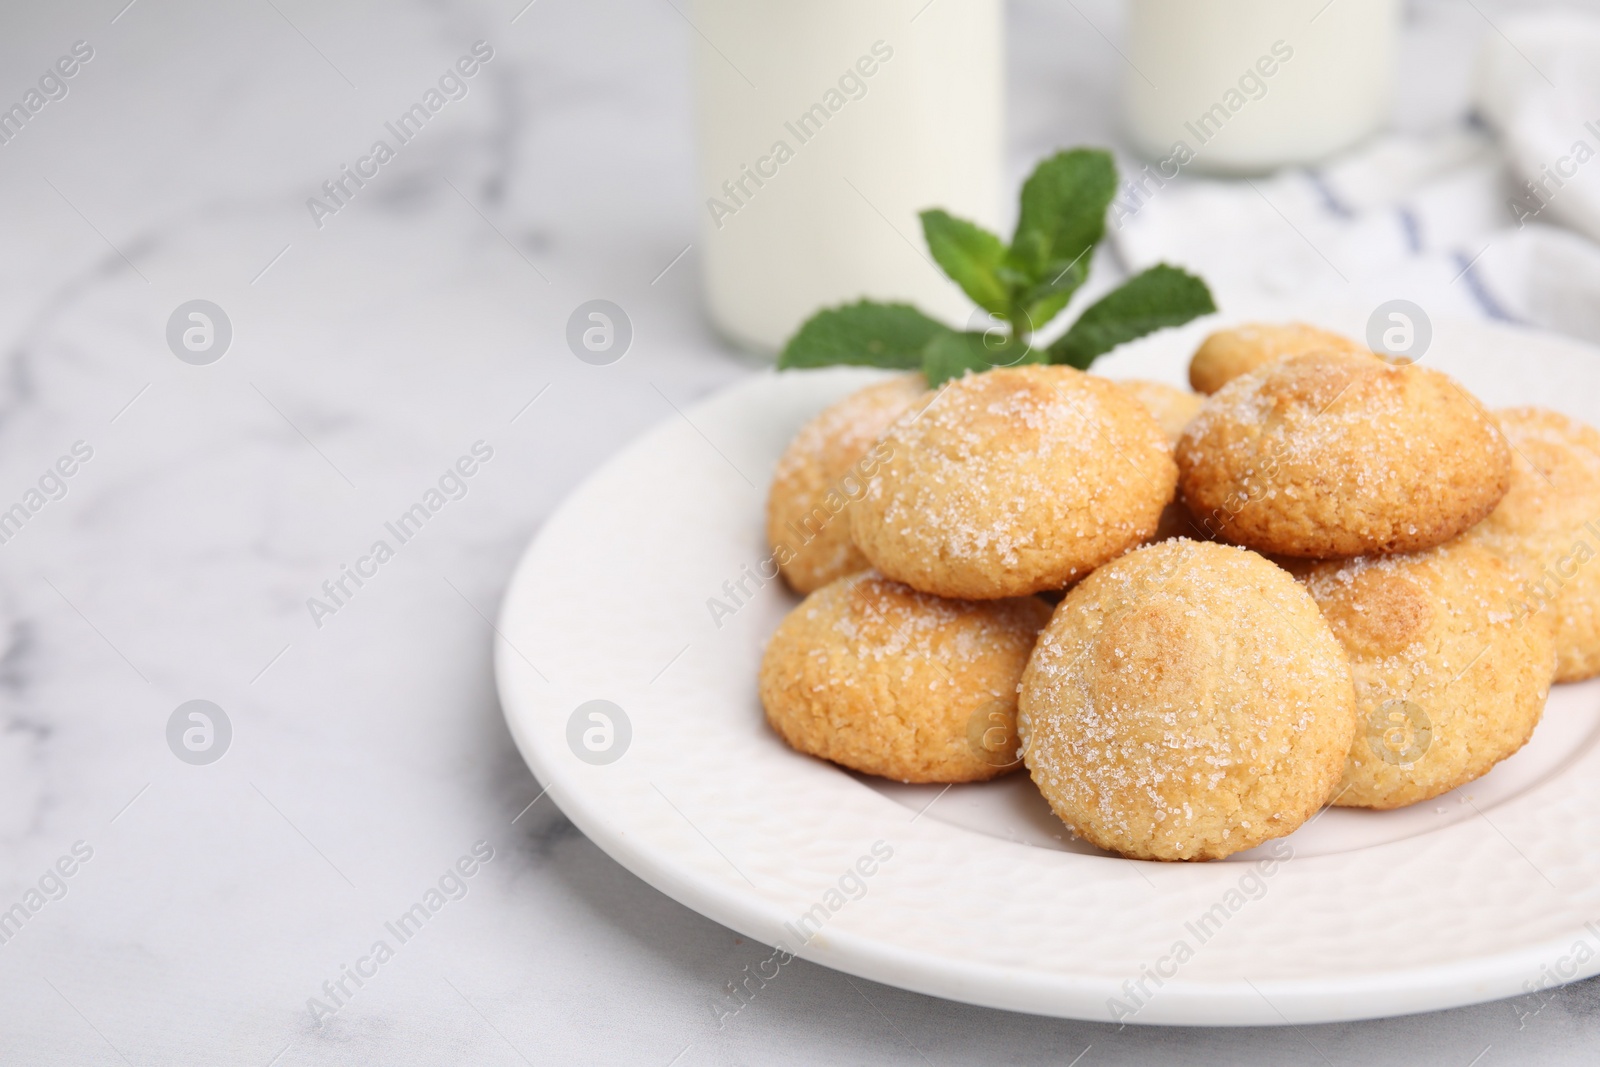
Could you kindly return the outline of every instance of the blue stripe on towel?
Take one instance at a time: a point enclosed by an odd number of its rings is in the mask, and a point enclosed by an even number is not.
[[[1484,313],[1490,318],[1512,323],[1522,322],[1504,309],[1483,284],[1475,269],[1475,263],[1462,253],[1457,252],[1453,258],[1462,271],[1461,279],[1466,282],[1469,291]]]
[[[1319,170],[1308,170],[1304,173],[1321,198],[1326,209],[1335,216],[1346,219],[1354,218],[1355,213],[1341,201]]]
[[[1407,242],[1408,250],[1413,253],[1420,253],[1423,247],[1419,220],[1416,215],[1409,207],[1402,205],[1397,210],[1399,221]]]

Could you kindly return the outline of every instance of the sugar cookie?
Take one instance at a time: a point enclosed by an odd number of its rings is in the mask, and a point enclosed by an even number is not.
[[[850,540],[848,520],[840,514],[861,493],[880,461],[869,452],[884,430],[928,394],[922,374],[906,374],[866,387],[829,406],[799,430],[777,464],[767,503],[767,538],[781,573],[792,588],[801,593],[809,593],[836,578],[865,569],[869,564]]]
[[[1509,610],[1518,593],[1515,572],[1490,551],[1464,538],[1422,553],[1326,562],[1311,567],[1303,580],[1348,653],[1357,695],[1357,731],[1334,802],[1342,806],[1394,808],[1434,797],[1481,776],[1525,743],[1541,717],[1555,660],[1548,622],[1535,616],[1520,616]]]
[[[1068,593],[1040,638],[1023,678],[1018,717],[1026,765],[1055,812],[1075,833],[1094,844],[1135,858],[1181,860],[1220,858],[1292,832],[1326,802],[1344,767],[1355,730],[1354,695],[1346,656],[1312,599],[1288,573],[1253,552],[1216,543],[1176,540],[1141,548],[1097,570]]]
[[[1415,365],[1394,368],[1375,358],[1335,353],[1315,353],[1278,361],[1236,378],[1211,397],[1185,431],[1176,449],[1183,498],[1201,525],[1217,537],[1267,553],[1316,559],[1422,550],[1443,543],[1488,515],[1505,492],[1510,480],[1510,451],[1491,417],[1453,380],[1434,370]]]
[[[1175,444],[1183,430],[1203,406],[1204,397],[1160,382],[1136,379],[1117,380],[1117,384],[1132,394],[1150,413],[1166,433],[1170,441]]]
[[[1201,344],[1192,358],[1189,370],[1190,385],[1199,393],[1212,394],[1235,377],[1282,358],[1320,350],[1363,352],[1367,350],[1349,338],[1299,322],[1283,324],[1252,323],[1211,333]]]
[[[881,444],[890,454],[850,514],[852,537],[864,556],[887,576],[941,596],[983,599],[1023,595],[1065,586],[1154,534],[1163,507],[1173,498],[1176,472],[1164,432],[1140,403],[1113,382],[1066,367],[1033,365],[978,373],[948,383],[915,419],[902,419],[885,434]]]
[[[1600,556],[1600,432],[1556,412],[1527,406],[1494,413],[1514,450],[1510,489],[1490,516],[1469,531],[1467,536],[1503,557],[1518,573],[1523,585],[1516,610],[1546,615],[1553,627],[1557,653],[1556,682],[1578,681],[1600,674],[1600,563],[1593,562]]]
[[[794,748],[859,771],[908,782],[960,782],[984,780],[1020,767],[1015,726],[1017,685],[1039,630],[1049,617],[1050,607],[1034,597],[978,602],[951,601],[925,594],[868,571],[836,580],[810,595],[783,621],[769,643],[760,669],[760,693],[770,725]]]

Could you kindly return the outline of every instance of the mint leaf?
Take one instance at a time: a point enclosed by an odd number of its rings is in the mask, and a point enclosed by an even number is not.
[[[1211,294],[1202,280],[1178,268],[1161,264],[1134,276],[1087,308],[1067,332],[1049,348],[1049,361],[1087,369],[1095,359],[1118,345],[1161,329],[1180,325],[1216,310]]]
[[[931,340],[925,352],[922,365],[923,373],[930,387],[937,387],[947,380],[960,377],[968,372],[979,373],[996,367],[1047,362],[1047,353],[1041,349],[1035,349],[1009,338],[997,346],[992,335],[979,332],[951,332]]]
[[[1023,186],[1020,199],[1020,213],[1011,248],[1011,260],[1029,271],[1035,282],[1048,278],[1095,246],[1103,236],[1106,211],[1115,193],[1117,176],[1114,163],[1108,151],[1092,149],[1075,149],[1056,154],[1038,165]]]
[[[922,366],[922,355],[930,340],[954,332],[907,304],[887,304],[864,300],[856,303],[818,312],[805,322],[785,346],[778,360],[779,369],[812,368],[833,365],[862,365],[914,370]]]
[[[1088,252],[1079,260],[1065,264],[1053,275],[1041,282],[1024,288],[1018,298],[1024,322],[1029,332],[1035,332],[1052,320],[1067,304],[1088,277],[1093,252]]]
[[[1000,238],[974,223],[955,217],[937,208],[920,213],[924,235],[934,260],[978,305],[991,312],[1002,313],[1008,310],[1008,291],[996,273],[1007,252]]]
[[[1062,152],[1040,163],[1022,187],[1019,220],[1005,261],[1012,277],[1027,280],[1013,292],[1013,304],[1023,312],[1032,330],[1041,328],[1060,311],[1087,276],[1093,250],[1104,235],[1106,211],[1116,191],[1116,169],[1110,154],[1102,150],[1076,149]]]

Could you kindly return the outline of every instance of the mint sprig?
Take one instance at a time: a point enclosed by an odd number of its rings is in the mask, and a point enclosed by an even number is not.
[[[1019,220],[1009,245],[979,225],[935,208],[921,213],[924,235],[933,259],[977,305],[1003,320],[1004,328],[983,332],[953,330],[906,304],[863,301],[817,312],[789,340],[779,358],[779,368],[803,368],[847,364],[922,370],[931,387],[966,373],[1025,363],[1058,363],[1086,369],[1096,358],[1120,344],[1217,310],[1204,281],[1172,266],[1159,265],[1134,276],[1090,306],[1057,341],[1045,348],[1034,348],[1031,337],[1055,318],[1087,279],[1094,250],[1103,238],[1106,212],[1117,187],[1115,164],[1106,151],[1079,148],[1059,153],[1040,163],[1021,188]]]

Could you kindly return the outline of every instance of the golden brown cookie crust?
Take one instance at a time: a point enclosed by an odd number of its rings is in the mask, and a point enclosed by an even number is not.
[[[1351,664],[1357,699],[1357,731],[1334,802],[1341,806],[1390,809],[1432,798],[1480,777],[1524,745],[1540,719],[1549,689],[1555,653],[1547,621],[1510,610],[1520,593],[1514,572],[1492,552],[1464,538],[1424,553],[1325,562],[1310,568],[1303,581],[1344,646]]]
[[[1040,639],[1023,679],[1018,715],[1026,762],[1035,783],[1069,829],[1095,845],[1140,859],[1181,860],[1220,858],[1292,832],[1322,806],[1339,780],[1355,729],[1354,696],[1345,654],[1313,601],[1289,574],[1253,552],[1221,544],[1176,540],[1142,548],[1098,569],[1066,595]]]
[[[1211,333],[1200,345],[1191,360],[1189,376],[1192,387],[1199,393],[1212,394],[1235,377],[1282,358],[1320,350],[1361,353],[1368,351],[1363,346],[1345,336],[1299,322],[1282,324],[1251,323]]]
[[[1470,530],[1467,536],[1504,558],[1520,576],[1522,594],[1516,611],[1545,615],[1553,628],[1557,653],[1556,682],[1578,681],[1600,674],[1600,452],[1600,431],[1548,409],[1524,407],[1497,411],[1495,416],[1513,448],[1513,469],[1508,492],[1488,518]]]
[[[977,373],[947,384],[917,417],[900,420],[881,440],[890,454],[850,515],[852,538],[869,561],[887,576],[941,596],[976,599],[1018,596],[1065,586],[1152,535],[1175,487],[1176,471],[1164,433],[1144,407],[1113,382],[1061,366],[1029,366]]]
[[[776,467],[767,502],[767,538],[781,573],[793,589],[806,594],[841,576],[865,569],[869,565],[850,539],[848,519],[841,514],[862,492],[877,470],[878,460],[870,453],[875,442],[889,426],[929,393],[921,373],[896,376],[858,391],[829,406],[802,427],[785,450]]]
[[[1466,391],[1442,373],[1416,365],[1393,367],[1368,356],[1315,352],[1277,362],[1236,378],[1211,398],[1183,434],[1176,451],[1183,497],[1196,519],[1211,535],[1267,553],[1312,559],[1424,550],[1445,542],[1490,514],[1510,481],[1510,452],[1494,421]]]
[[[1037,634],[1050,615],[1050,607],[1034,597],[980,602],[951,601],[924,594],[869,571],[834,581],[806,598],[781,624],[768,645],[760,671],[760,694],[770,725],[795,749],[863,772],[907,782],[964,782],[985,780],[1018,768],[1015,720],[1017,687]]]
[[[1117,379],[1117,384],[1134,396],[1156,420],[1174,446],[1188,424],[1200,410],[1204,402],[1203,396],[1159,382],[1139,379]]]

